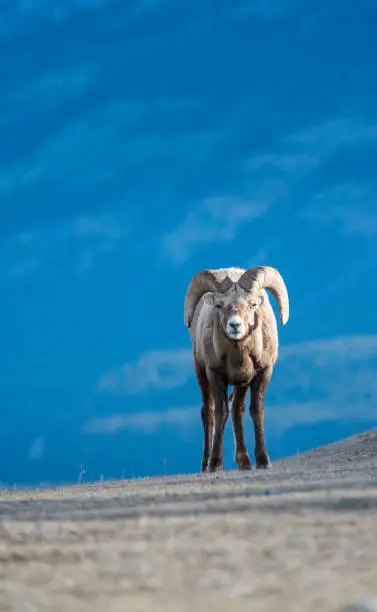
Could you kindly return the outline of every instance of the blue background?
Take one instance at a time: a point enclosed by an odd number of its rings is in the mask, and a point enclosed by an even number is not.
[[[169,0],[60,0],[10,0],[1,3],[0,14],[0,403],[0,480],[4,485],[48,483],[198,471],[202,444],[199,392],[193,374],[189,335],[183,324],[183,298],[192,274],[205,267],[275,265],[285,278],[291,298],[291,321],[280,332],[281,354],[266,397],[266,441],[272,458],[291,454],[377,425],[376,239],[377,235],[377,75],[376,2],[368,1],[231,0],[176,2]],[[231,427],[227,427],[225,467],[234,467]],[[247,415],[248,441],[252,452],[252,425]]]

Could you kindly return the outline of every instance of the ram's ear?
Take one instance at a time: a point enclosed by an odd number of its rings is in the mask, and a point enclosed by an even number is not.
[[[213,306],[215,305],[215,298],[213,293],[206,293],[203,299],[204,303],[208,305]]]
[[[212,303],[215,308],[220,309],[224,306],[224,299],[219,295],[213,295],[213,301]]]
[[[265,296],[261,295],[259,297],[259,307],[261,307],[264,303],[264,297]]]

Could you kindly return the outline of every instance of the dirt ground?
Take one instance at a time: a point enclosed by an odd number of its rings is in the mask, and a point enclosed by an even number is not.
[[[377,595],[377,430],[364,435],[274,464],[272,471],[247,473],[227,472],[215,475],[169,477],[107,483],[35,492],[4,493],[0,495],[0,611],[141,612],[213,612],[237,611],[270,612],[338,612],[357,600]]]

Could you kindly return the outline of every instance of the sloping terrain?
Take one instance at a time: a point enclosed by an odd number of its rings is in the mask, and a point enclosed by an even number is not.
[[[0,497],[1,529],[0,552],[0,611],[61,611],[120,612],[221,611],[286,612],[337,611],[356,600],[377,594],[377,430],[276,463],[270,472],[226,472],[215,475],[169,477],[107,483],[35,492],[3,493]]]

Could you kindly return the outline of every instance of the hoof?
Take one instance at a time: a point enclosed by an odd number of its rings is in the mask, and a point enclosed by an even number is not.
[[[201,468],[201,472],[204,473],[207,471],[208,463],[207,461],[203,462],[202,461]]]
[[[267,454],[265,455],[257,456],[255,457],[256,461],[256,465],[257,469],[271,469],[271,467],[272,467],[268,456]]]
[[[222,471],[222,461],[217,461],[213,462],[210,462],[208,468],[208,472],[213,473],[217,472]]]
[[[235,459],[235,460],[238,465],[238,469],[242,471],[252,470],[252,464],[250,459],[247,453],[246,454],[240,455]]]
[[[208,468],[208,472],[210,473],[214,473],[222,471],[222,467],[221,465],[217,466],[218,465],[212,466],[210,465]]]

